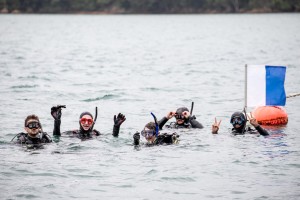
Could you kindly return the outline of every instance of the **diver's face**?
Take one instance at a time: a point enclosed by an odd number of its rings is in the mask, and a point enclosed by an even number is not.
[[[34,119],[32,119],[28,120],[28,121],[24,129],[25,129],[25,130],[31,138],[32,137],[36,137],[39,133],[41,129],[40,125],[38,121]]]
[[[83,115],[81,119],[80,118],[80,123],[82,127],[86,132],[88,130],[92,127],[93,123],[93,118],[89,115]]]
[[[241,125],[237,124],[236,124],[232,126],[236,129],[242,128],[241,127]]]
[[[147,128],[146,126],[143,131],[144,132],[143,135],[147,141],[147,142],[152,144],[155,140],[156,136],[155,135],[155,131]]]
[[[236,117],[232,119],[231,122],[231,123],[235,129],[237,129],[241,128],[244,122],[240,117]]]
[[[185,122],[183,121],[185,120],[180,119],[176,120],[176,123],[180,125],[181,125]]]
[[[180,114],[176,113],[175,115],[176,121],[177,124],[180,125],[184,124],[185,118],[183,114],[184,113]]]

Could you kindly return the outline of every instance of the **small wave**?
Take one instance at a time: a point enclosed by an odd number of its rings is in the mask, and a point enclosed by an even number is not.
[[[37,85],[20,85],[16,86],[12,86],[11,88],[13,89],[26,88],[34,88],[39,86]]]
[[[159,88],[150,87],[146,88],[142,88],[143,91],[158,91],[161,89]]]
[[[231,191],[232,194],[243,194],[247,192],[241,191]]]
[[[162,177],[161,179],[165,180],[169,181],[167,180],[175,181],[190,182],[194,182],[196,181],[192,178],[188,177]]]
[[[153,169],[149,171],[145,174],[147,175],[151,175],[157,173],[157,170],[153,170]]]
[[[38,79],[38,77],[34,75],[30,75],[32,76],[20,77],[18,78],[20,79]]]
[[[24,98],[22,99],[18,99],[16,100],[29,101],[33,99]]]
[[[18,56],[14,59],[19,60],[24,60],[25,58],[21,56]]]
[[[108,94],[109,95],[105,95],[101,97],[94,98],[90,98],[82,100],[82,101],[86,102],[90,102],[102,100],[109,100],[120,96],[116,95]]]

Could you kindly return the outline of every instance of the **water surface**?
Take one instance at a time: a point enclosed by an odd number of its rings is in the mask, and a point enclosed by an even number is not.
[[[287,94],[299,92],[300,40],[300,14],[252,14],[234,15],[220,15],[116,15],[112,16],[90,15],[0,15],[0,89],[1,119],[0,144],[1,154],[0,189],[1,199],[52,199],[56,198],[69,199],[159,199],[299,199],[300,170],[299,153],[299,134],[300,110],[299,97],[288,99],[285,108],[289,115],[289,125],[271,131],[273,135],[267,138],[248,135],[239,137],[232,137],[228,132],[230,115],[244,107],[244,64],[257,64],[284,65],[288,66],[285,85]],[[27,115],[34,113],[40,117],[44,130],[52,134],[53,120],[50,114],[50,107],[59,104],[66,104],[67,108],[63,112],[61,130],[69,130],[78,128],[78,118],[81,112],[86,111],[94,112],[95,105],[100,109],[95,127],[104,134],[96,140],[84,141],[63,137],[59,141],[48,145],[43,150],[31,151],[9,144],[10,139],[17,133],[23,131],[24,120]],[[182,106],[190,107],[191,101],[195,102],[194,113],[205,128],[200,130],[177,131],[180,135],[180,144],[176,145],[135,149],[132,145],[132,136],[136,130],[140,131],[147,122],[152,121],[151,110],[161,119],[167,112]],[[125,113],[127,120],[122,126],[119,138],[112,138],[113,115],[120,112]],[[210,128],[215,116],[223,121],[219,135],[211,135]]]

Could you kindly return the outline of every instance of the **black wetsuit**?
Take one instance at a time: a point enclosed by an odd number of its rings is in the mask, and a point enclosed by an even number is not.
[[[44,143],[51,143],[52,141],[50,136],[45,132],[39,133],[39,136],[34,138],[30,137],[27,133],[22,133],[24,132],[20,133],[16,136],[17,138],[17,139],[16,143],[18,144],[25,145],[29,148],[40,148],[42,147]]]
[[[165,126],[167,128],[172,128],[170,129],[175,128],[203,128],[203,125],[199,122],[197,121],[195,116],[190,116],[189,118],[185,120],[183,124],[180,124],[180,125],[175,122],[171,122],[170,124]],[[169,119],[165,117],[163,117],[158,123],[160,129],[164,128],[163,127]]]
[[[72,137],[76,137],[83,140],[88,139],[94,138],[101,135],[101,133],[92,127],[91,129],[86,131],[84,130],[80,127],[80,129],[78,130],[72,130],[63,132],[64,135],[68,135]],[[56,136],[61,136],[60,128],[61,120],[54,119],[54,126],[53,135]],[[114,125],[113,130],[113,134],[111,134],[115,137],[118,137],[120,129],[120,126]]]
[[[259,133],[260,135],[267,136],[269,135],[268,131],[267,131],[259,125],[260,126],[255,127],[255,130],[250,127],[245,128],[243,132],[243,129],[238,129],[232,128],[232,134],[236,135],[251,134],[257,134]]]
[[[100,135],[100,132],[95,129],[91,128],[91,130],[84,131],[81,127],[80,130],[72,130],[63,132],[62,134],[71,136],[72,137],[76,137],[83,140],[88,139],[90,139],[96,137]],[[54,120],[54,126],[53,135],[56,136],[61,136],[60,128],[61,120]]]
[[[175,134],[177,133],[169,134],[166,133],[158,135],[152,144],[148,144],[147,142],[146,146],[162,145],[165,144],[169,145],[172,144],[176,144],[180,141],[178,141],[179,135]],[[134,134],[134,145],[140,145],[140,137],[138,132],[135,134]],[[137,134],[138,136],[139,137],[135,137]]]

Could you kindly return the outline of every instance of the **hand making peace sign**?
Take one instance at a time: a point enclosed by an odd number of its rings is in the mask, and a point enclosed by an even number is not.
[[[258,127],[259,125],[256,119],[253,117],[251,111],[250,114],[247,114],[248,118],[248,119],[250,123],[251,124],[255,127]]]
[[[218,123],[216,118],[215,117],[215,121],[213,125],[212,126],[212,132],[213,134],[217,134],[221,123],[221,119]]]

